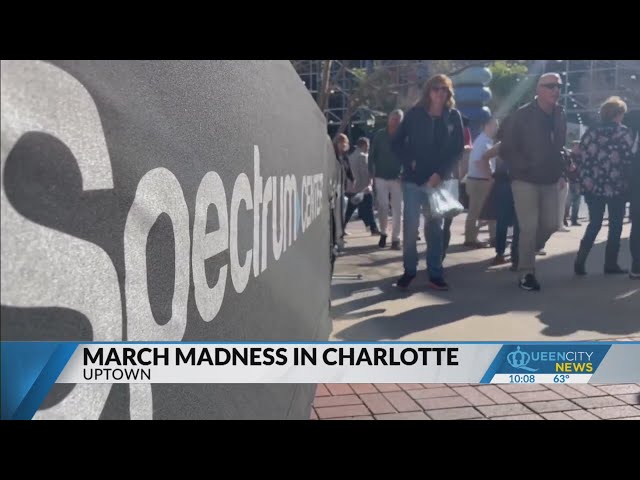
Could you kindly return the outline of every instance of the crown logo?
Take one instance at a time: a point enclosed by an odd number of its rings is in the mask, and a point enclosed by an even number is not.
[[[527,366],[530,362],[531,358],[530,354],[525,351],[522,351],[519,345],[516,350],[507,355],[507,359],[509,364],[514,368],[523,370],[533,372],[537,371],[539,369],[533,369]]]

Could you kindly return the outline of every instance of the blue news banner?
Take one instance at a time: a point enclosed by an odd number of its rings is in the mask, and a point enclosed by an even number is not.
[[[137,384],[135,388],[151,392],[152,384],[311,383],[419,383],[477,384],[640,383],[640,342],[516,343],[470,342],[448,343],[398,342],[317,342],[313,343],[275,342],[242,343],[228,342],[108,342],[104,343],[52,342],[1,342],[2,419],[37,419],[40,407],[55,383],[80,384],[85,389],[104,389],[115,383]]]

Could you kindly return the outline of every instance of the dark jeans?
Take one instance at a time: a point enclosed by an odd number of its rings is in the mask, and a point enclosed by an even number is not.
[[[366,193],[362,201],[358,205],[354,205],[351,201],[348,202],[343,227],[348,223],[355,210],[357,209],[360,219],[364,222],[365,226],[373,231],[377,230],[373,209],[373,195],[370,193]],[[350,200],[356,194],[346,193],[346,197]]]
[[[640,186],[632,192],[631,199],[631,220],[630,249],[632,261],[632,271],[636,273],[640,272]]]
[[[452,224],[453,218],[447,218],[444,220],[443,231],[443,256],[442,254],[443,261],[446,256],[447,249],[450,243],[451,233],[450,229]]]
[[[570,212],[570,219],[573,224],[577,223],[579,210],[581,201],[581,194],[578,183],[574,182],[570,184],[570,188],[565,209],[565,218],[569,216]]]
[[[590,194],[585,194],[585,200],[588,207],[589,215],[589,223],[587,227],[581,243],[580,250],[585,257],[591,249],[602,226],[605,208],[605,206],[608,210],[609,218],[608,235],[605,253],[605,267],[615,267],[617,263],[620,245],[620,240],[623,224],[623,219],[625,214],[626,200],[622,196],[614,197],[601,197]]]
[[[330,280],[333,276],[334,268],[336,257],[336,249],[337,245],[336,240],[336,229],[337,231],[336,224],[335,211],[332,207],[330,210],[330,266],[331,264],[330,273]]]
[[[493,186],[496,190],[497,215],[496,222],[496,243],[495,248],[497,256],[504,256],[506,249],[507,235],[508,227],[513,226],[514,228],[511,246],[511,263],[517,263],[518,252],[519,228],[516,216],[513,196],[511,188],[510,182],[497,179]]]

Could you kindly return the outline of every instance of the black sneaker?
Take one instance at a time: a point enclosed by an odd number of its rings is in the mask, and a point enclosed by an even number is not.
[[[391,248],[393,250],[399,250],[401,249],[400,242],[399,240],[395,240],[397,241],[392,241]]]
[[[409,288],[408,287],[415,277],[415,275],[410,275],[406,273],[404,273],[396,283],[396,287],[403,289]]]
[[[577,261],[575,261],[574,264],[574,274],[579,276],[583,276],[587,274],[585,264]]]
[[[379,248],[385,248],[386,246],[387,235],[382,235],[381,234],[380,239],[378,244]]]
[[[445,291],[449,290],[449,285],[443,280],[445,279],[435,279],[431,278],[429,281],[428,286],[434,290]]]
[[[520,279],[519,283],[519,287],[524,290],[531,291],[538,291],[541,289],[540,285],[533,274],[529,273]]]
[[[573,223],[572,221],[571,226],[575,226],[578,227],[582,226],[582,224],[576,221],[574,222]]]

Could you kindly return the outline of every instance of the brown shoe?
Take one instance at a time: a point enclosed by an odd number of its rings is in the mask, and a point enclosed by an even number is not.
[[[492,266],[496,266],[503,265],[507,263],[506,259],[501,255],[496,255],[496,256],[492,261],[490,265]]]

